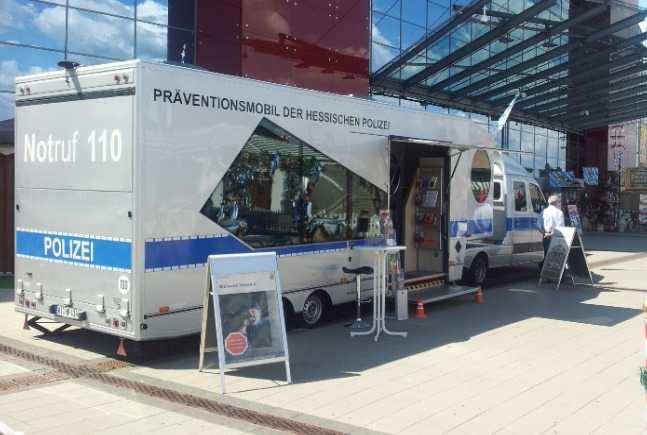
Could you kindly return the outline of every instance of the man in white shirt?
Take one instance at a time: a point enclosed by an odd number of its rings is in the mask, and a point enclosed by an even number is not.
[[[551,195],[548,199],[548,207],[545,208],[541,214],[540,219],[541,230],[544,236],[543,240],[544,254],[546,254],[555,228],[564,227],[565,225],[564,215],[561,209],[561,199],[556,195]]]

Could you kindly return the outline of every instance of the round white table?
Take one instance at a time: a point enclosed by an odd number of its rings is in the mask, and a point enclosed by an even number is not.
[[[404,246],[396,246],[379,245],[375,246],[357,246],[352,249],[356,250],[369,251],[374,254],[373,291],[373,321],[371,329],[367,331],[350,331],[351,337],[362,335],[370,335],[374,332],[377,332],[373,340],[377,341],[382,331],[386,334],[397,336],[407,337],[407,332],[396,332],[388,330],[385,325],[386,309],[385,305],[387,288],[387,259],[389,255],[397,254],[407,248]]]

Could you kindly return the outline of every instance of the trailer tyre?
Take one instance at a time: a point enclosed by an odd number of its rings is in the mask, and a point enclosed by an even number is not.
[[[324,319],[327,309],[327,305],[326,301],[321,293],[315,292],[307,298],[304,304],[302,312],[302,319],[304,323],[308,328],[312,328],[316,326]]]
[[[470,267],[468,276],[470,284],[477,286],[481,286],[484,282],[486,278],[488,270],[488,264],[486,256],[482,254],[476,256],[473,261]]]

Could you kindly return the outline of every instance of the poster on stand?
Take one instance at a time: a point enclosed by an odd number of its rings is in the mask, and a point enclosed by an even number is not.
[[[647,225],[647,194],[640,194],[639,199],[639,223],[642,225]]]
[[[279,362],[285,362],[288,384],[290,380],[289,360],[278,267],[275,252],[263,253],[216,255],[209,256],[208,261],[200,348],[199,371],[203,370],[205,353],[217,350],[221,380],[221,392],[225,392],[224,369],[235,368]]]
[[[582,225],[580,217],[578,210],[577,205],[573,204],[568,204],[568,213],[570,221],[572,226],[576,228],[578,233],[582,236]]]

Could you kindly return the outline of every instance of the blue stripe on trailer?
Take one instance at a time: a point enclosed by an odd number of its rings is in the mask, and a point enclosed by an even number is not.
[[[42,232],[16,230],[16,255],[42,260],[58,262],[89,267],[122,270],[130,270],[132,259],[132,246],[130,241],[101,239],[91,236],[81,236]]]
[[[276,252],[278,256],[306,255],[310,254],[332,252],[351,247],[379,243],[382,239],[357,240],[275,247],[252,249],[233,236],[224,235],[188,239],[166,240],[152,240],[146,242],[145,255],[145,269],[150,270],[201,265],[206,264],[209,255],[216,255],[255,252]]]

